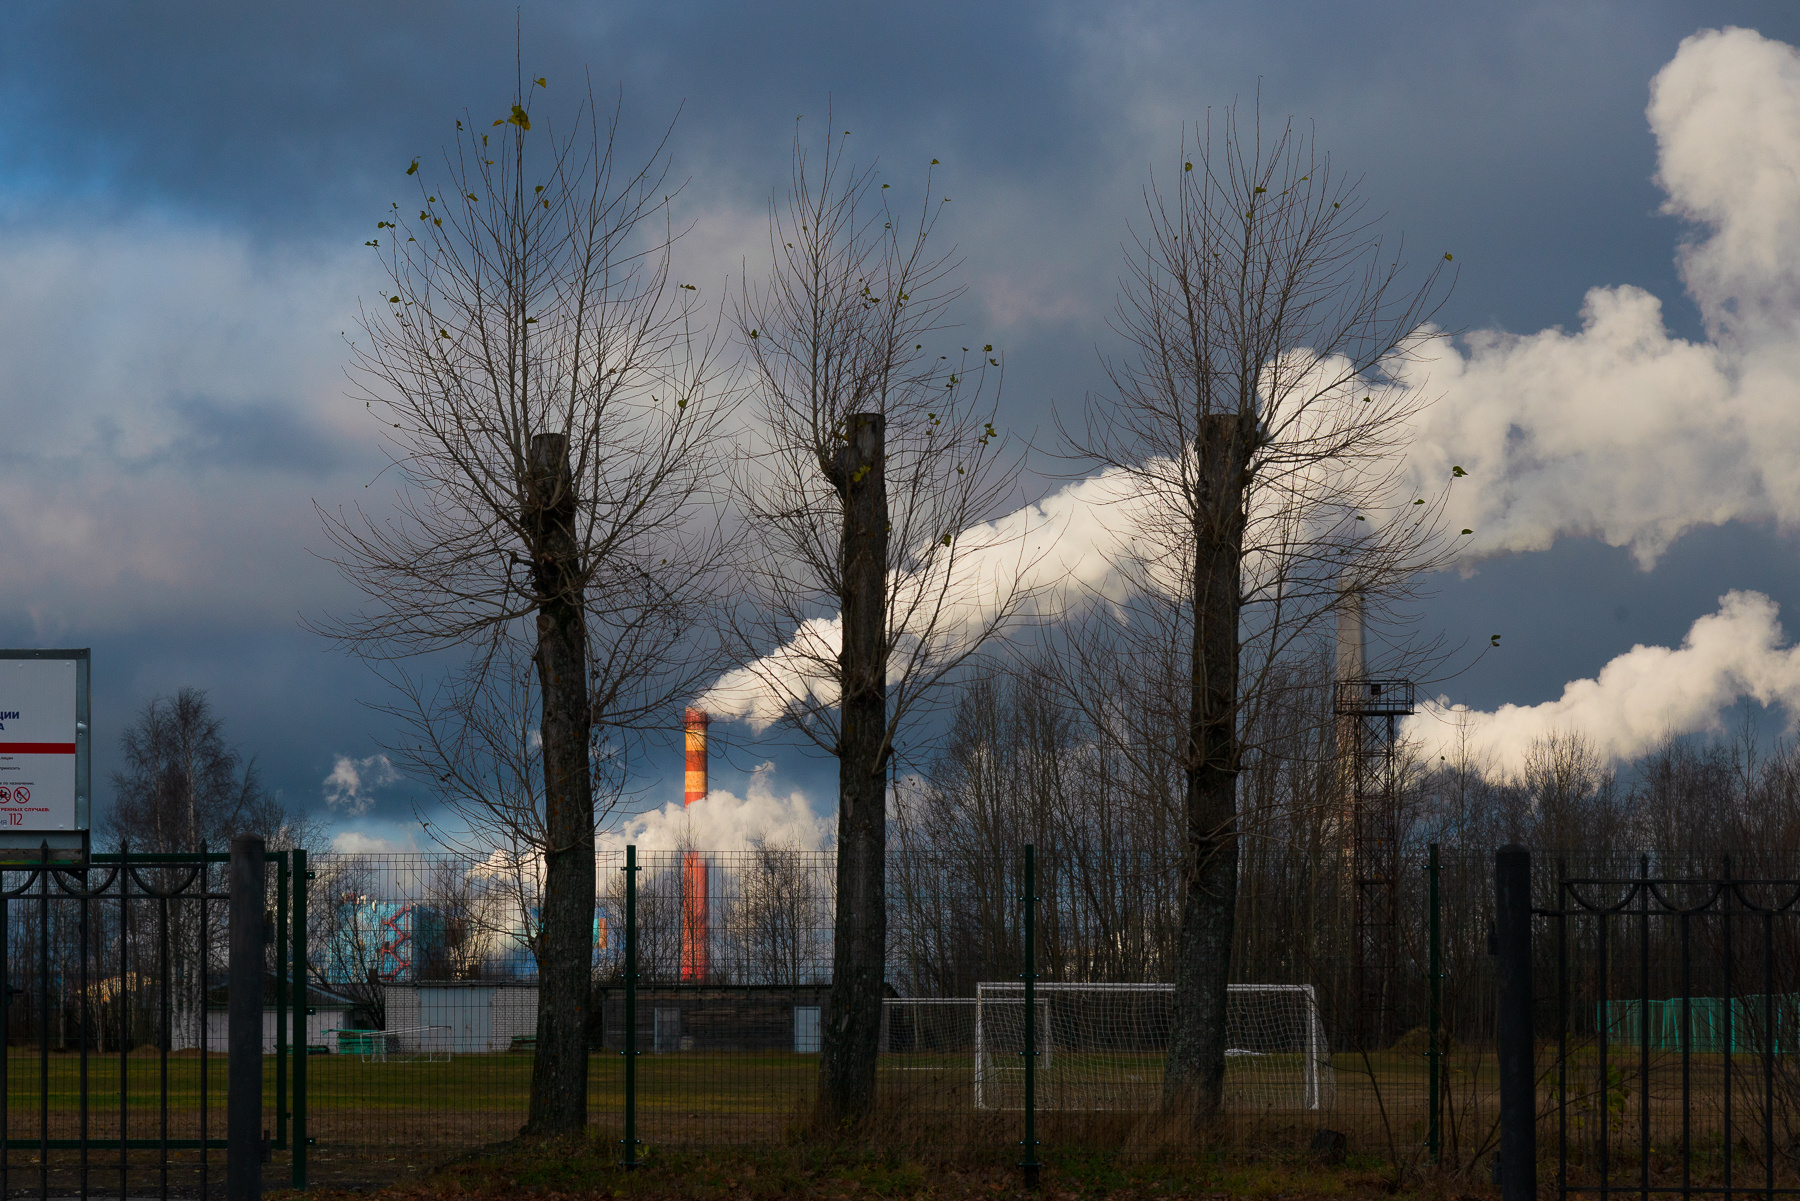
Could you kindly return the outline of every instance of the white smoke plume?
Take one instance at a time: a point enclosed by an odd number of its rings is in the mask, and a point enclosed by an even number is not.
[[[1667,734],[1722,730],[1722,714],[1742,698],[1784,706],[1791,719],[1800,715],[1800,647],[1787,645],[1775,601],[1755,591],[1732,591],[1721,597],[1719,610],[1696,620],[1679,648],[1638,645],[1607,663],[1596,677],[1568,683],[1559,699],[1534,706],[1505,705],[1492,712],[1471,711],[1441,698],[1404,723],[1404,734],[1419,745],[1427,763],[1468,761],[1515,772],[1534,740],[1554,732],[1578,732],[1605,758],[1616,761],[1642,756]]]
[[[1706,324],[1708,340],[1692,342],[1669,336],[1658,299],[1636,287],[1597,287],[1588,292],[1579,331],[1551,329],[1521,337],[1487,330],[1468,336],[1462,349],[1440,339],[1424,359],[1401,368],[1402,377],[1442,397],[1421,420],[1411,468],[1421,485],[1443,479],[1455,464],[1470,472],[1454,491],[1448,515],[1456,526],[1474,529],[1469,552],[1476,557],[1544,549],[1563,536],[1592,536],[1629,549],[1645,570],[1686,531],[1736,520],[1774,520],[1789,529],[1800,521],[1800,203],[1800,52],[1744,28],[1690,36],[1652,82],[1647,116],[1659,148],[1658,181],[1668,196],[1663,211],[1694,223],[1698,234],[1678,250],[1682,277]]]
[[[1040,501],[959,533],[946,643],[954,645],[988,624],[1013,582],[1021,592],[1049,600],[1060,586],[1083,595],[1118,597],[1122,584],[1114,565],[1141,518],[1133,487],[1122,472],[1108,472],[1070,484]],[[717,719],[744,719],[760,732],[781,717],[788,697],[810,693],[823,704],[835,700],[834,685],[816,674],[819,659],[835,657],[841,642],[841,618],[807,621],[786,644],[753,666],[725,673],[695,704]],[[896,588],[932,589],[936,580],[895,580]],[[1042,603],[1020,617],[1042,615]]]
[[[684,808],[678,801],[633,817],[597,841],[601,850],[615,850],[634,843],[642,851],[672,851],[676,850],[725,851],[750,849],[759,839],[804,850],[823,850],[834,837],[835,821],[815,815],[803,793],[797,790],[778,795],[773,786],[774,764],[765,762],[753,772],[743,798],[719,788]]]
[[[1785,528],[1800,527],[1800,244],[1800,52],[1748,29],[1694,34],[1652,81],[1647,116],[1659,148],[1658,181],[1668,196],[1664,211],[1693,223],[1698,234],[1678,249],[1683,280],[1706,321],[1707,339],[1695,342],[1669,336],[1658,298],[1634,286],[1600,286],[1588,292],[1578,332],[1554,328],[1527,335],[1477,330],[1458,343],[1439,337],[1393,369],[1396,383],[1439,397],[1418,418],[1407,470],[1419,495],[1437,494],[1457,466],[1468,472],[1451,491],[1445,515],[1451,529],[1470,528],[1463,561],[1545,549],[1564,536],[1588,536],[1628,548],[1645,570],[1684,532],[1732,521],[1773,520]],[[1143,517],[1122,475],[1105,474],[1064,487],[1044,500],[962,535],[991,568],[1016,560],[1028,566],[1027,585],[1068,583],[1075,594],[1114,595],[1124,584],[1112,565]],[[813,621],[770,658],[722,677],[698,703],[712,713],[764,728],[781,714],[783,692],[770,681],[809,686],[807,663],[839,646],[836,618]],[[1653,736],[1707,727],[1724,703],[1652,715]],[[1599,728],[1589,732],[1612,747],[1648,745]],[[974,621],[984,596],[972,588],[961,599]],[[1758,680],[1746,661],[1741,672],[1716,679]],[[1590,712],[1576,705],[1560,721]]]

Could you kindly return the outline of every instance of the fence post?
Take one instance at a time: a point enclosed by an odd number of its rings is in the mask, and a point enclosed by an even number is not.
[[[1428,910],[1429,932],[1428,967],[1429,976],[1428,1061],[1430,1076],[1428,1088],[1428,1160],[1435,1165],[1441,1161],[1441,1112],[1440,1089],[1441,1067],[1441,963],[1440,878],[1439,845],[1434,842],[1429,845],[1429,877]]]
[[[288,905],[290,857],[287,852],[277,852],[277,870],[275,926],[274,977],[276,1016],[275,1093],[276,1103],[274,1148],[279,1149],[287,1147],[289,1103],[287,1088],[287,1058],[289,1047],[288,936]]]
[[[1499,1157],[1499,1179],[1502,1201],[1534,1201],[1536,1194],[1536,1083],[1533,1008],[1530,853],[1524,846],[1509,844],[1497,850],[1495,865],[1495,908],[1497,967],[1497,1027],[1501,1133]]]
[[[1033,844],[1025,844],[1024,849],[1022,889],[1023,932],[1024,1066],[1024,1157],[1020,1163],[1027,1187],[1035,1190],[1039,1186],[1040,1166],[1035,1126],[1035,1095],[1037,1048],[1035,1000],[1035,940],[1036,872]]]
[[[256,1201],[261,1197],[262,1023],[264,976],[264,839],[247,833],[232,839],[229,864],[228,1028],[229,1034],[227,1148],[226,1180],[228,1201]]]
[[[293,1057],[291,1080],[293,1107],[290,1126],[291,1150],[291,1183],[295,1189],[305,1189],[307,1184],[307,1149],[310,1143],[306,1130],[308,1047],[310,1028],[307,1009],[307,883],[313,875],[307,868],[307,851],[297,848],[291,852],[293,892],[291,914],[293,930],[291,941],[292,964],[290,1017],[294,1024]]]
[[[624,1156],[619,1165],[627,1171],[638,1167],[635,1121],[635,1062],[637,1057],[636,998],[638,967],[636,919],[635,915],[637,884],[636,845],[631,844],[626,846],[625,886],[624,1048],[621,1052],[624,1058]]]

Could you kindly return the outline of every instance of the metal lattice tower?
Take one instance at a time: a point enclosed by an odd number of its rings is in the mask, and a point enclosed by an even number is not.
[[[1400,787],[1397,758],[1398,718],[1415,713],[1415,689],[1410,680],[1364,678],[1340,679],[1335,686],[1334,710],[1339,719],[1339,755],[1347,810],[1344,815],[1351,841],[1350,874],[1353,905],[1351,955],[1357,1038],[1365,1050],[1384,1047],[1395,1037],[1393,988],[1399,960],[1398,836]]]

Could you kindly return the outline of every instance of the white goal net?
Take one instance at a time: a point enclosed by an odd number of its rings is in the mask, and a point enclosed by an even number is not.
[[[976,998],[888,998],[883,999],[879,1039],[880,1069],[891,1071],[930,1070],[969,1070],[973,1063]]]
[[[1037,984],[1037,1106],[1044,1110],[1150,1110],[1160,1101],[1172,1014],[1173,986],[1168,984]],[[1224,1107],[1234,1111],[1329,1110],[1335,1102],[1335,1084],[1325,1035],[1311,985],[1232,984],[1228,990]],[[973,1015],[974,1103],[978,1109],[1015,1109],[1023,1106],[1023,982],[978,983]]]

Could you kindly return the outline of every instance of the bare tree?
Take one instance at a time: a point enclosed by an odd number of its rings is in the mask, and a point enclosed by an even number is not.
[[[1409,493],[1400,472],[1410,419],[1424,398],[1390,374],[1391,365],[1430,332],[1422,327],[1439,301],[1441,261],[1417,288],[1402,287],[1399,253],[1381,240],[1352,183],[1334,178],[1329,160],[1289,124],[1267,141],[1254,118],[1246,129],[1232,110],[1199,138],[1173,184],[1146,188],[1146,225],[1133,239],[1116,324],[1132,349],[1125,360],[1108,364],[1111,392],[1067,438],[1072,455],[1120,473],[1136,528],[1119,563],[1131,599],[1097,609],[1086,634],[1073,640],[1078,672],[1130,658],[1143,679],[1172,681],[1166,700],[1179,733],[1168,764],[1180,785],[1183,835],[1181,912],[1174,978],[1177,997],[1165,1081],[1165,1103],[1206,1116],[1219,1106],[1224,1071],[1226,986],[1230,970],[1239,868],[1237,777],[1246,751],[1240,731],[1255,727],[1278,666],[1295,654],[1316,654],[1316,640],[1345,590],[1377,612],[1407,598],[1413,576],[1443,561],[1438,519],[1444,497]]]
[[[423,883],[424,902],[438,928],[437,937],[418,966],[417,979],[473,980],[482,978],[498,938],[507,932],[503,919],[508,910],[502,903],[508,891],[487,868],[456,857],[441,857],[429,863]]]
[[[628,769],[630,750],[698,680],[689,620],[709,596],[714,529],[701,512],[709,449],[725,410],[713,402],[711,340],[696,328],[697,290],[670,277],[665,142],[636,170],[619,163],[616,122],[602,124],[589,97],[565,134],[531,127],[535,81],[496,122],[464,120],[437,170],[407,169],[421,181],[417,208],[394,205],[373,239],[389,281],[379,305],[364,313],[352,363],[367,406],[379,417],[400,491],[394,514],[325,513],[337,565],[367,598],[366,608],[325,627],[399,685],[405,734],[393,750],[401,764],[505,852],[542,863],[541,924],[535,943],[542,987],[527,1134],[577,1132],[585,1126],[588,1057],[585,1043],[595,892],[595,832]],[[462,665],[431,682],[394,665],[407,656],[454,649],[467,653]]]
[[[1594,846],[1620,845],[1625,831],[1612,773],[1590,740],[1575,731],[1554,731],[1534,739],[1525,753],[1518,782],[1530,800],[1535,829],[1529,843],[1545,851],[1565,851],[1583,844]]]
[[[885,939],[886,774],[899,732],[929,704],[936,688],[1017,611],[1024,598],[1005,548],[960,535],[990,516],[1014,482],[993,425],[1000,359],[992,346],[951,346],[954,260],[929,245],[942,204],[928,175],[918,217],[902,219],[873,170],[846,165],[843,141],[829,141],[817,164],[796,135],[789,198],[771,213],[772,273],[762,287],[745,291],[739,313],[767,442],[740,481],[755,543],[750,616],[735,623],[736,648],[748,665],[738,682],[775,702],[776,715],[839,761],[838,863],[832,999],[822,1041],[819,1119],[828,1125],[859,1119],[873,1096]]]
[[[741,983],[792,985],[814,983],[823,947],[823,919],[828,898],[817,876],[815,855],[802,849],[798,841],[763,838],[753,839],[751,854],[740,870],[740,896],[727,915],[723,930]]]
[[[307,967],[312,982],[353,999],[379,1029],[386,1027],[386,990],[381,977],[382,920],[396,913],[398,905],[378,894],[378,876],[367,860],[345,855],[328,855],[314,861],[315,879],[308,886],[314,900],[307,911]]]
[[[224,849],[238,833],[259,833],[272,851],[316,842],[320,828],[303,813],[288,807],[263,787],[254,757],[247,758],[225,741],[223,720],[213,710],[204,690],[184,686],[172,696],[151,697],[120,736],[121,768],[112,773],[113,805],[103,820],[103,835],[121,848],[138,853],[192,852]],[[223,966],[224,945],[208,935],[193,906],[172,905],[165,912],[169,981],[173,997],[194,997],[192,1015],[204,1009],[197,999]],[[191,866],[139,867],[161,888],[178,889]],[[153,923],[138,923],[138,931],[156,929]]]
[[[307,835],[317,831],[302,814],[287,809],[262,786],[254,757],[247,760],[223,740],[223,719],[214,714],[205,690],[184,686],[173,696],[151,697],[121,736],[122,769],[113,772],[114,803],[104,822],[108,834],[132,850],[156,852],[197,851],[204,845],[219,849],[241,832],[260,833],[273,849],[303,845]]]

